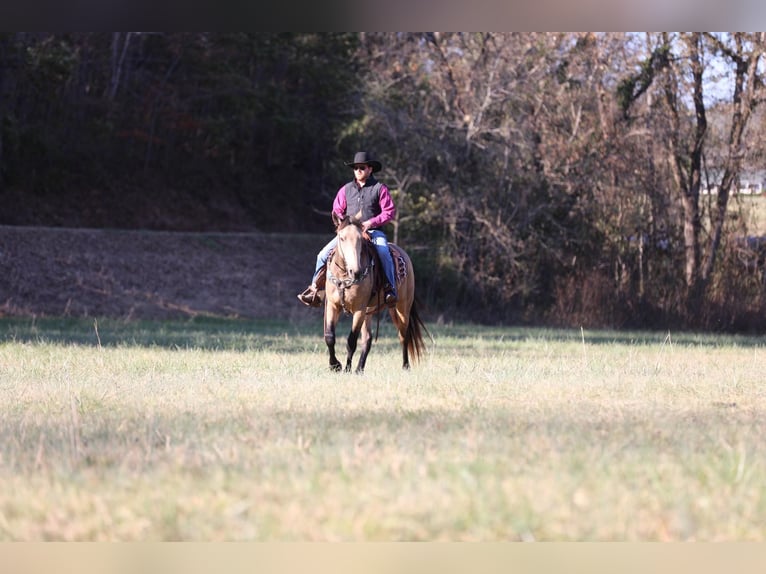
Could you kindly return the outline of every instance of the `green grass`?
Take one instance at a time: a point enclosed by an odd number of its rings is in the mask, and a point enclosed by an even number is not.
[[[689,334],[591,332],[430,324],[434,338],[425,361],[409,372],[401,372],[398,344],[389,324],[383,323],[363,376],[329,373],[320,325],[204,319],[185,322],[2,319],[0,323],[0,540],[194,540],[327,541],[462,540],[765,540],[766,529],[766,393],[762,386],[766,352],[759,338]]]

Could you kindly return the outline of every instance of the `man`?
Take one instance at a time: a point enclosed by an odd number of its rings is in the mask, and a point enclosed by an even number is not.
[[[373,174],[379,172],[382,168],[381,162],[373,159],[368,152],[360,151],[355,154],[353,161],[344,164],[353,168],[354,179],[339,189],[333,203],[333,211],[340,217],[350,214],[354,215],[361,214],[363,228],[370,236],[378,254],[388,282],[385,291],[385,302],[390,308],[397,303],[397,295],[393,261],[389,250],[387,238],[381,228],[395,217],[396,209],[387,186],[376,179]],[[310,306],[319,306],[321,302],[317,281],[327,262],[330,252],[337,244],[337,235],[318,253],[312,284],[297,297],[303,303]]]

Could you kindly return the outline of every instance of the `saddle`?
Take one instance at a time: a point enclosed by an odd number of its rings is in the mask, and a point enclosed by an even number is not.
[[[406,263],[397,246],[391,243],[388,244],[394,266],[395,279],[398,284],[406,275]],[[373,274],[374,278],[374,283],[370,302],[372,307],[376,305],[377,297],[384,289],[387,283],[385,274],[381,271]],[[323,300],[326,285],[327,273],[327,263],[319,271],[316,280],[317,292]],[[377,250],[373,248],[371,251],[375,265],[379,270],[383,270]],[[335,249],[332,249],[328,256],[328,262],[332,259]]]

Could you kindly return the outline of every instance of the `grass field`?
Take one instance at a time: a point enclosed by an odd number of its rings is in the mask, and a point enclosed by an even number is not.
[[[746,196],[748,195],[736,195],[731,198],[729,205],[729,211],[739,217],[743,218],[747,226],[749,235],[755,236],[766,235],[766,198],[762,195]]]
[[[214,320],[150,323],[113,321],[2,319],[0,323],[0,539],[8,541],[79,540],[85,541],[250,540],[264,541],[537,540],[766,541],[766,394],[766,349],[758,338],[666,333],[627,333],[433,325],[428,357],[410,372],[401,372],[398,344],[389,324],[383,323],[363,376],[330,373],[319,324]]]

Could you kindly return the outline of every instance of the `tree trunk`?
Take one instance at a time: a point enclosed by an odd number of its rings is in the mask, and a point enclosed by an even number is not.
[[[743,149],[743,136],[752,112],[758,102],[756,90],[762,85],[757,73],[760,59],[763,53],[765,33],[759,33],[756,38],[753,49],[748,55],[744,53],[741,34],[735,34],[735,52],[723,50],[736,64],[733,97],[732,124],[729,134],[727,154],[716,203],[716,211],[713,221],[710,246],[702,272],[703,282],[707,285],[713,270],[715,261],[721,243],[731,189],[735,184],[741,168]]]
[[[107,87],[106,98],[110,101],[114,100],[118,91],[123,71],[125,60],[133,32],[126,32],[123,40],[123,33],[119,32],[112,33],[111,58],[111,74],[110,81]]]

